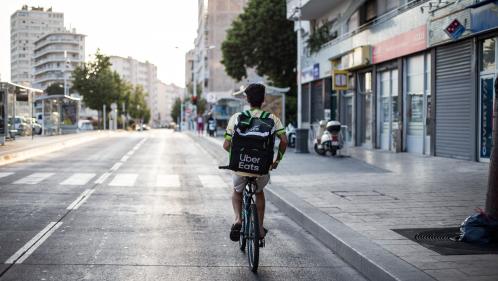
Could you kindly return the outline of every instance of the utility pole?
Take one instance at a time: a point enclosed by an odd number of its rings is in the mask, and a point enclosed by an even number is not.
[[[106,130],[106,106],[104,103],[103,108],[103,130]]]
[[[490,161],[488,183],[488,188],[486,200],[486,213],[495,218],[498,219],[498,101],[495,97],[493,121],[493,145],[492,152],[490,157]],[[494,86],[495,96],[496,98],[498,94],[498,78],[496,78]]]

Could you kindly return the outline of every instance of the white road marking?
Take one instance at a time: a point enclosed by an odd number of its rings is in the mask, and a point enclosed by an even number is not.
[[[16,184],[37,184],[55,174],[53,173],[34,173],[15,182],[13,183]]]
[[[158,175],[156,179],[156,183],[155,186],[158,187],[180,187],[180,179],[179,175]]]
[[[84,185],[88,183],[96,174],[92,173],[76,173],[59,184],[62,185]]]
[[[1,172],[0,174],[0,178],[6,177],[11,175],[14,173],[10,172]]]
[[[109,186],[133,186],[135,183],[138,176],[137,174],[121,173],[123,174],[117,174],[114,178],[109,184]]]
[[[102,184],[111,174],[112,173],[106,172],[100,176],[94,183],[98,184]]]
[[[86,189],[83,193],[68,206],[67,209],[68,210],[74,209],[76,205],[80,202],[80,200],[84,197],[91,191],[90,189]]]
[[[17,263],[15,264],[21,263],[33,253],[55,230],[61,226],[62,222],[50,222],[47,226],[15,253],[4,263],[8,264]]]
[[[129,158],[129,157],[130,156],[126,155],[122,157],[120,161],[122,162],[126,162]]]
[[[73,208],[73,210],[77,210],[81,205],[85,203],[88,199],[95,191],[95,189],[90,189],[92,190],[88,190],[88,191],[84,196],[81,201],[77,202],[77,203]]]
[[[226,187],[227,184],[223,181],[221,177],[217,175],[199,175],[199,178],[202,184],[205,188],[221,188]]]
[[[112,171],[115,171],[119,169],[122,165],[124,163],[120,162],[117,162],[117,164],[116,162],[110,170]]]

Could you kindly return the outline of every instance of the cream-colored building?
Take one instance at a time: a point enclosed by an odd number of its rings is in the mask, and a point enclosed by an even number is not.
[[[185,89],[174,84],[167,84],[161,81],[157,81],[158,105],[158,118],[157,118],[159,126],[166,125],[173,121],[176,122],[177,120],[172,120],[171,114],[174,103],[177,98],[183,98]]]
[[[232,22],[243,10],[249,0],[198,0],[198,24],[197,37],[195,40],[195,48],[192,54],[187,53],[186,60],[187,65],[189,57],[193,55],[193,63],[192,68],[195,73],[193,76],[201,87],[203,97],[209,97],[217,99],[228,97],[235,90],[239,89],[240,85],[245,84],[249,81],[263,81],[259,76],[255,75],[254,71],[248,71],[248,77],[246,81],[237,82],[228,76],[224,66],[221,62],[222,58],[221,46],[226,36],[227,31],[230,27]],[[189,74],[187,66],[186,68],[186,76]],[[186,83],[191,80],[186,79]]]
[[[45,34],[64,30],[64,13],[53,12],[51,8],[45,10],[43,7],[29,7],[25,4],[21,9],[16,11],[11,15],[10,26],[10,39],[11,61],[11,80],[13,83],[31,86],[34,78],[33,67],[34,57],[34,42],[41,38]]]
[[[151,115],[151,124],[155,124],[159,115],[159,110],[157,90],[157,67],[153,64],[147,61],[141,62],[131,57],[110,56],[111,69],[117,72],[123,80],[127,81],[134,85],[141,85],[147,93],[147,103],[149,107]]]
[[[60,32],[49,33],[36,40],[34,44],[34,76],[33,87],[41,89],[45,89],[50,85],[54,83],[64,84],[64,76],[67,81],[67,88],[69,89],[71,85],[71,74],[74,69],[85,61],[85,35],[76,33],[75,28],[71,31],[67,30]]]

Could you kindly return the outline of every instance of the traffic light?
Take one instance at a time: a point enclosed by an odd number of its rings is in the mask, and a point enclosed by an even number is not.
[[[197,96],[192,96],[191,99],[192,104],[195,105],[197,104]]]

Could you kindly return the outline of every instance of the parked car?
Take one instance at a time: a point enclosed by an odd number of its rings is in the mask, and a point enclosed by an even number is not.
[[[30,118],[32,119],[27,119],[31,121],[30,124],[31,127],[32,125],[32,133],[34,134],[41,135],[42,133],[42,128],[41,124],[37,123],[36,118]]]
[[[26,136],[31,134],[31,126],[29,122],[29,120],[24,117],[20,116],[15,116],[14,119],[14,128],[17,132],[16,133],[17,135]]]
[[[78,129],[81,131],[89,131],[94,130],[93,126],[90,120],[79,120],[78,123]]]

